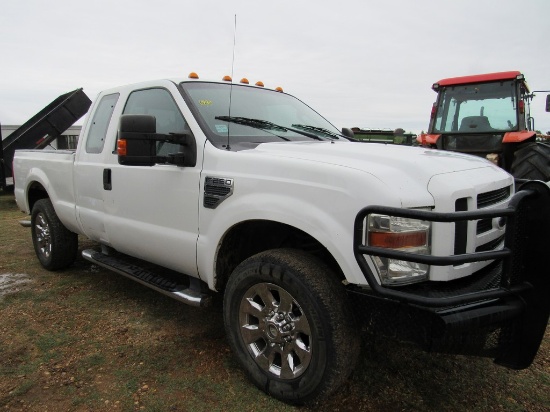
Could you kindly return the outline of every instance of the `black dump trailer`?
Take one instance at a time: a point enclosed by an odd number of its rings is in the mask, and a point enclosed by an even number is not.
[[[91,105],[91,101],[81,88],[64,94],[58,97],[12,133],[6,139],[2,140],[0,147],[0,187],[5,190],[9,185],[7,180],[13,177],[12,170],[12,163],[16,149],[40,149],[45,147],[64,132],[86,113]]]

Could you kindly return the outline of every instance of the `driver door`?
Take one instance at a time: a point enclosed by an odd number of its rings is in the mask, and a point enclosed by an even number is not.
[[[197,275],[196,258],[196,244],[198,233],[199,167],[179,167],[174,165],[128,166],[118,164],[117,154],[114,150],[107,172],[110,177],[110,190],[104,190],[104,203],[108,218],[106,229],[112,246],[119,251],[192,276]],[[146,114],[155,116],[156,120],[157,133],[185,133],[187,124],[170,91],[164,88],[150,88],[131,92],[123,109],[123,114]],[[179,145],[171,143],[157,142],[157,151],[160,156],[179,151]]]

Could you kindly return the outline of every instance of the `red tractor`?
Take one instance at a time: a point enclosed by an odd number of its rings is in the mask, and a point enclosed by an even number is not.
[[[433,105],[428,133],[420,135],[417,139],[421,145],[439,149],[466,153],[485,157],[511,173],[517,179],[550,181],[550,143],[538,141],[534,126],[534,120],[530,113],[530,103],[534,96],[526,84],[524,75],[517,71],[510,71],[443,79],[432,85],[432,89],[437,92],[437,100]],[[550,94],[546,100],[546,111],[550,111]]]

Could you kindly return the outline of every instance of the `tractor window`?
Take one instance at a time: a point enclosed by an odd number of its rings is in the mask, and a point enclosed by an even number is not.
[[[514,81],[509,81],[483,84],[463,85],[447,87],[441,91],[438,103],[434,132],[447,133],[475,134],[479,133],[512,131],[518,129],[517,108],[517,96]]]

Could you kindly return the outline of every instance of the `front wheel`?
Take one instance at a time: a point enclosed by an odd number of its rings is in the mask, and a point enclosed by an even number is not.
[[[41,264],[44,268],[52,271],[62,269],[69,266],[75,261],[78,250],[78,235],[68,230],[60,221],[49,199],[40,199],[33,206],[31,217],[31,233],[35,252]]]
[[[327,396],[343,383],[353,369],[359,352],[359,340],[353,317],[344,288],[329,268],[316,258],[300,251],[289,249],[279,249],[260,253],[246,260],[237,267],[229,279],[224,298],[224,322],[230,345],[250,378],[259,388],[282,401],[299,404],[312,402]]]

